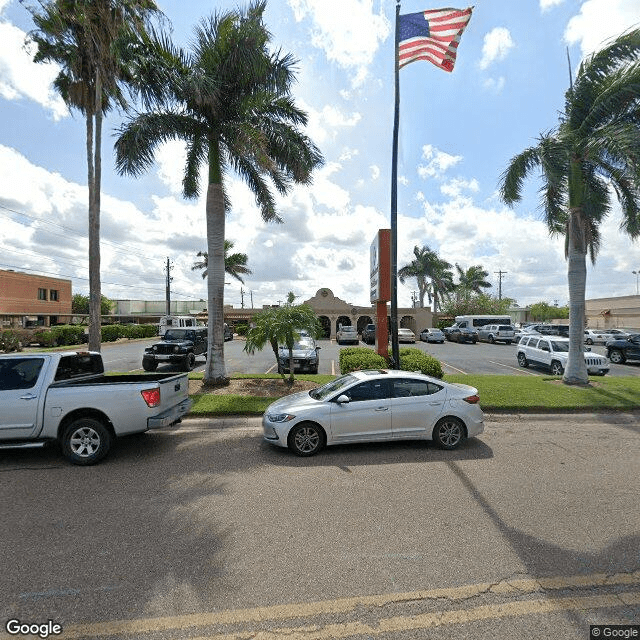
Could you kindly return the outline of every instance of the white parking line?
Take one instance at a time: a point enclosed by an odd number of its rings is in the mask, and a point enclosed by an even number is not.
[[[461,374],[467,375],[469,373],[468,372],[458,369],[447,363],[443,361],[441,361],[441,364]]]
[[[506,368],[510,369],[519,373],[529,375],[535,376],[539,376],[543,374],[541,374],[525,370],[521,368],[516,368],[509,365],[505,365],[505,364],[493,361],[487,361],[490,363]]]
[[[277,365],[277,364],[278,363],[274,364],[264,373],[268,374],[272,372]]]

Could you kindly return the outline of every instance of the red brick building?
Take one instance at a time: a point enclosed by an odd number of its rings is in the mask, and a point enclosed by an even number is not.
[[[0,270],[0,326],[4,328],[32,326],[36,325],[47,326],[69,321],[72,311],[72,296],[71,281],[62,279],[30,274],[8,270]]]

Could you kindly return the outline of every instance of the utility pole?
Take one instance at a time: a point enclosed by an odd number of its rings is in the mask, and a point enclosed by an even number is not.
[[[497,271],[499,272],[493,272],[499,276],[499,295],[498,297],[500,301],[502,298],[502,276],[507,274],[508,273],[501,270]]]
[[[244,308],[244,291],[242,287],[241,287],[240,291],[241,295],[241,308],[245,309]]]
[[[171,304],[170,285],[172,278],[170,275],[171,269],[173,269],[173,265],[170,263],[170,259],[171,258],[167,257],[166,268],[165,266],[166,272],[166,314],[167,316],[171,315]]]
[[[254,308],[253,297],[253,292],[254,291],[250,290],[251,307],[252,309]]]

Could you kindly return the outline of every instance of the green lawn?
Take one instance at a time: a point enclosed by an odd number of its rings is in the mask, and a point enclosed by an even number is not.
[[[466,384],[478,388],[483,410],[487,412],[512,411],[536,412],[610,411],[640,409],[640,377],[591,377],[589,387],[575,387],[564,385],[558,378],[543,376],[459,375],[447,375],[445,381]],[[266,398],[226,395],[216,395],[199,394],[193,397],[192,415],[261,415],[274,398]],[[296,375],[296,379],[311,380],[322,384],[332,379],[331,375]],[[276,374],[248,375],[233,376],[237,378],[281,378]],[[193,379],[202,379],[203,373],[190,375]]]

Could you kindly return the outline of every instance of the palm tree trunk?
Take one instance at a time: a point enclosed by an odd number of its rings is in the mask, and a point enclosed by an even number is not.
[[[217,145],[212,143],[209,164],[210,178],[207,192],[206,205],[208,267],[208,347],[207,362],[204,378],[205,385],[215,385],[228,384],[229,380],[226,374],[226,369],[224,357],[224,280],[225,276],[224,259],[225,215],[223,190],[219,168],[217,152]]]
[[[568,276],[569,298],[569,350],[567,367],[563,377],[564,383],[573,385],[588,384],[588,374],[584,356],[585,297],[586,285],[586,244],[580,219],[580,208],[571,208],[568,232]]]
[[[100,156],[101,124],[102,126],[101,112],[98,106],[95,116],[95,139],[94,135],[94,113],[88,113],[86,117],[87,135],[86,145],[87,151],[89,202],[88,222],[89,244],[89,332],[88,347],[90,351],[101,351],[101,294],[100,271],[100,180],[99,176],[100,164],[95,162]],[[101,90],[99,81],[96,81],[96,104],[100,105],[98,97]]]

